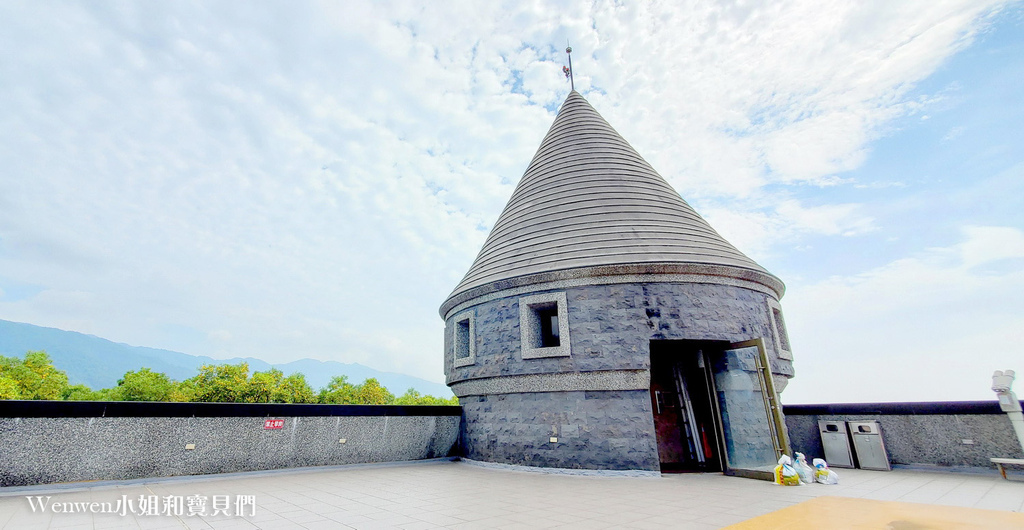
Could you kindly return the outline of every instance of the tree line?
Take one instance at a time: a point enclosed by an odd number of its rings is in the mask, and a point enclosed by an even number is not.
[[[346,376],[335,376],[328,385],[315,392],[300,372],[286,376],[276,368],[251,373],[247,363],[201,366],[195,376],[180,382],[172,380],[165,374],[145,368],[125,373],[113,388],[94,390],[83,384],[70,385],[65,371],[56,368],[46,351],[28,351],[24,358],[0,356],[0,399],[102,401],[224,402],[247,403],[312,403],[333,404],[458,405],[457,397],[447,399],[421,394],[412,387],[398,398],[372,377],[359,384],[349,383]]]

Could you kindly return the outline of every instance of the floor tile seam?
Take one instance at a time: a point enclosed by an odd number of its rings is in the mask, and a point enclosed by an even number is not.
[[[385,521],[393,519],[407,519],[411,521],[417,521],[414,517],[408,515],[386,512],[384,513],[374,515],[380,515],[380,517],[368,516],[375,521]]]
[[[890,489],[890,488],[894,489],[898,492],[896,497],[892,500],[900,499],[907,495],[919,490],[927,484],[927,482],[923,484],[919,484],[915,486],[911,484],[903,484],[895,483],[885,487],[874,490],[876,492],[884,492],[884,490]],[[898,491],[902,488],[898,488],[895,486],[907,486],[909,485],[914,487],[904,491]],[[886,491],[885,494],[890,494]]]
[[[962,480],[951,480],[934,480],[922,485],[922,487],[927,488],[950,488],[950,491],[965,484],[968,481]]]
[[[867,489],[873,491],[912,491],[921,487],[923,484],[913,481],[898,481],[894,482],[869,484],[862,485],[863,489]]]
[[[912,482],[917,477],[872,477],[862,481],[855,481],[852,485],[856,485],[864,487],[872,487],[878,489],[880,489],[903,483]],[[840,476],[840,484],[844,483],[843,482],[842,476]]]
[[[995,488],[995,484],[988,484],[984,489],[978,496],[978,498],[969,506],[971,507],[975,506],[991,492]],[[952,491],[946,495],[954,493]]]
[[[359,519],[364,519],[368,521],[372,520],[368,517],[356,514],[345,517],[327,517],[329,520],[338,522],[342,524],[346,524],[340,522],[346,520]]]
[[[938,502],[939,500],[949,494],[952,490],[940,491],[935,491],[924,489],[910,492],[902,496],[898,499],[907,502],[920,502],[936,504],[943,504]],[[918,500],[920,499],[930,499],[928,500]]]

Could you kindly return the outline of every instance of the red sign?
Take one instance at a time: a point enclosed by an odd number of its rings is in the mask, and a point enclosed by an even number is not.
[[[284,425],[285,421],[284,419],[267,419],[264,423],[264,429],[282,429]]]

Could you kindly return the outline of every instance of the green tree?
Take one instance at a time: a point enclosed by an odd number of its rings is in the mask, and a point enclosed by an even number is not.
[[[280,383],[272,398],[273,402],[286,403],[315,403],[317,400],[314,391],[306,381],[305,376],[301,373],[294,373],[284,378]]]
[[[259,403],[308,403],[316,401],[316,395],[306,381],[304,374],[296,373],[285,377],[280,370],[273,368],[265,372],[254,372],[249,382],[245,398],[246,402]]]
[[[29,351],[24,359],[0,356],[0,399],[34,399],[97,400],[204,402],[294,403],[364,404],[441,405],[458,405],[457,398],[444,399],[422,394],[411,388],[397,398],[375,379],[371,378],[358,385],[352,385],[344,375],[335,377],[316,394],[300,372],[286,376],[276,368],[250,375],[248,363],[213,365],[203,365],[195,376],[179,383],[171,380],[166,374],[155,372],[148,368],[126,372],[115,387],[93,391],[83,384],[69,385],[66,373],[56,368],[47,354],[41,351]]]
[[[117,401],[122,400],[116,388],[110,388],[93,391],[87,386],[83,384],[69,385],[62,394],[62,399],[70,401]]]
[[[184,383],[190,383],[188,389],[191,395],[190,401],[207,402],[245,402],[249,389],[249,368],[247,363],[242,363],[235,365],[226,364],[220,365],[202,365],[198,374]]]
[[[196,387],[194,382],[190,379],[177,383],[172,390],[169,397],[169,401],[174,402],[189,402],[196,401]]]
[[[49,355],[44,351],[28,351],[23,360],[16,357],[0,357],[0,377],[12,380],[17,384],[20,399],[45,400],[59,400],[68,385],[68,379],[66,373],[54,367]]]
[[[265,372],[254,372],[248,383],[245,395],[245,402],[254,403],[262,403],[281,402],[274,399],[277,395],[280,386],[284,378],[283,373],[275,367]]]
[[[20,399],[21,395],[20,386],[16,380],[0,373],[0,399]]]
[[[86,385],[82,384],[76,384],[74,385],[70,385],[64,389],[61,396],[63,400],[78,401],[86,401],[91,400],[95,393]]]
[[[430,395],[421,395],[418,391],[413,388],[409,388],[404,395],[398,397],[394,400],[394,404],[399,405],[458,405],[458,399],[454,396],[448,399],[440,398]]]
[[[409,388],[404,394],[395,399],[394,404],[399,405],[420,405],[424,397],[418,391],[413,388]]]
[[[328,385],[320,390],[318,399],[319,403],[330,404],[351,404],[354,402],[355,386],[349,383],[346,375],[334,376]]]
[[[362,384],[357,386],[353,398],[353,404],[381,405],[393,403],[395,396],[391,393],[374,378],[370,378],[365,380]]]
[[[148,368],[143,368],[137,371],[129,371],[119,380],[115,391],[120,400],[127,401],[169,401],[176,384],[165,374],[152,371]]]

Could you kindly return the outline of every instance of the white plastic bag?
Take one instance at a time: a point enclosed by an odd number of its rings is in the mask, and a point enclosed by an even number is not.
[[[833,471],[829,469],[825,460],[816,457],[813,461],[814,466],[816,469],[815,477],[817,482],[822,484],[831,485],[838,484],[838,475]]]
[[[806,457],[801,453],[797,452],[794,454],[796,461],[793,467],[797,472],[802,483],[807,484],[812,484],[815,480],[815,472],[806,461]]]
[[[783,455],[778,462],[779,465],[775,468],[775,480],[776,484],[789,486],[796,485],[801,485],[799,475],[793,467],[791,458],[787,455]]]

